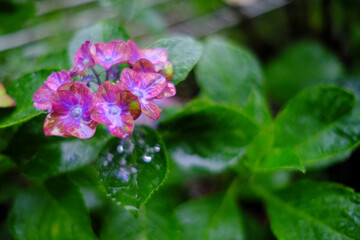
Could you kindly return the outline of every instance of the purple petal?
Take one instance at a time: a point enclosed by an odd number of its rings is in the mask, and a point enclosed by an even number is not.
[[[50,96],[52,93],[53,92],[47,85],[43,85],[37,90],[33,96],[34,106],[39,109],[51,111],[52,107],[50,100]]]
[[[90,52],[90,48],[92,44],[93,45],[90,41],[86,41],[85,43],[81,45],[81,46],[76,52],[74,58],[74,67],[70,70],[70,74],[71,76],[78,75],[82,74],[85,70],[87,68],[93,67],[95,64],[95,62]]]
[[[164,49],[160,48],[157,48],[153,49],[149,49],[141,50],[142,58],[144,58],[150,61],[154,65],[155,69],[157,72],[162,70],[164,68],[165,64],[168,60],[167,51]]]
[[[141,102],[141,108],[143,113],[150,118],[154,120],[156,120],[160,117],[162,110],[152,101],[154,100],[149,100],[146,102]]]
[[[162,99],[174,96],[176,93],[176,89],[174,85],[172,83],[168,82],[166,86],[160,94],[156,96],[156,99]]]
[[[59,72],[54,72],[46,79],[45,83],[52,91],[56,91],[61,85],[67,82],[71,81],[71,78],[68,72],[66,71],[63,71]]]
[[[114,124],[108,125],[108,128],[111,133],[115,136],[119,137],[120,138],[125,138],[129,136],[130,136],[133,131],[134,127],[134,124],[133,119],[129,113],[123,113],[125,114],[121,114],[120,117],[121,121],[118,122]]]
[[[94,58],[96,63],[102,66],[107,70],[111,68],[113,66],[118,64],[125,63],[127,62],[130,56],[130,51],[126,43],[122,41],[112,41],[107,44],[105,43],[97,43],[90,48],[91,52]]]
[[[115,103],[118,95],[120,93],[120,89],[116,84],[109,82],[103,82],[98,88],[96,95],[99,100],[104,101],[110,103]]]
[[[129,65],[134,65],[139,58],[141,58],[141,52],[136,43],[131,40],[128,40],[127,43],[127,45],[130,51],[130,56],[128,62]]]
[[[74,96],[74,94],[69,91],[54,91],[50,96],[50,100],[53,110],[59,114],[66,115],[69,113],[74,106],[79,104],[79,103],[78,99]]]
[[[133,90],[138,89],[140,89],[142,84],[142,80],[138,74],[134,71],[128,68],[125,68],[122,72],[120,77],[121,81],[127,89],[134,93]]]
[[[58,113],[49,113],[45,119],[43,127],[44,132],[46,136],[52,136],[50,135],[59,136],[69,137],[71,136],[66,130],[66,116],[57,114]]]
[[[133,66],[133,70],[137,72],[156,72],[154,66],[149,60],[141,58],[142,59],[137,60],[135,64]]]

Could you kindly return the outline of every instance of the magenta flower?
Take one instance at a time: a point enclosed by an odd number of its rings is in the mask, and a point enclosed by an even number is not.
[[[96,63],[102,66],[107,70],[108,70],[113,66],[118,64],[125,63],[127,62],[130,56],[130,51],[126,43],[122,41],[112,41],[108,43],[97,43],[92,45],[90,51]]]
[[[68,72],[66,71],[63,71],[59,72],[55,72],[50,75],[44,83],[46,84],[42,86],[35,92],[33,96],[34,106],[38,108],[38,109],[51,111],[52,110],[52,106],[49,99],[50,95],[55,91],[63,84],[72,80]]]
[[[78,82],[69,82],[62,85],[49,96],[53,111],[46,117],[43,128],[46,136],[54,135],[67,137],[72,136],[83,139],[87,139],[93,136],[96,130],[97,123],[90,118],[90,114],[95,100],[95,96],[89,88],[84,83]]]
[[[120,138],[125,138],[129,136],[132,132],[134,128],[134,122],[133,120],[139,117],[141,113],[140,105],[137,97],[130,92],[113,83],[109,82],[105,82],[99,86],[96,95],[96,101],[93,109],[91,114],[91,118],[95,121],[102,123],[107,124],[110,132],[114,135]]]
[[[127,44],[131,52],[131,54],[128,63],[131,65],[135,65],[135,64],[138,60],[142,58],[147,60],[151,62],[153,64],[155,72],[161,72],[166,66],[169,62],[168,61],[168,57],[167,52],[165,49],[159,48],[140,50],[136,44],[132,41],[128,40]]]
[[[90,48],[92,44],[93,45],[90,41],[86,41],[85,43],[81,45],[81,46],[76,52],[74,58],[74,66],[70,71],[70,75],[72,76],[76,75],[80,75],[87,69],[85,68],[90,68],[94,66],[95,64],[95,62],[90,52]]]
[[[137,72],[143,72],[148,73],[155,72],[155,71],[153,64],[148,60],[144,59],[141,59],[137,60],[133,67],[133,70]],[[163,90],[159,95],[154,98],[158,99],[161,99],[171,97],[175,95],[176,93],[176,89],[174,85],[166,78],[167,82],[164,89]],[[171,70],[171,75],[170,80],[172,77],[172,72]],[[172,70],[172,65],[170,62],[171,68]],[[166,77],[164,74],[161,74],[165,77]],[[166,71],[166,68],[163,70]]]
[[[138,96],[141,107],[142,112],[150,118],[154,120],[158,119],[161,113],[161,109],[154,103],[153,99],[159,95],[162,92],[166,85],[166,80],[161,74],[153,73],[149,73],[137,72],[128,68],[127,68],[122,71],[121,76],[121,82],[130,92],[137,96]]]

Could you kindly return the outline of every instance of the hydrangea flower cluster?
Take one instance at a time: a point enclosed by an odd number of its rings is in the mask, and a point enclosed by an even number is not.
[[[154,99],[162,99],[176,95],[176,88],[171,82],[173,75],[172,63],[168,61],[167,50],[159,48],[141,50],[132,40],[125,41],[112,41],[108,43],[94,43],[87,41],[76,51],[74,59],[74,66],[68,71],[54,72],[46,79],[45,84],[38,89],[33,96],[34,106],[41,110],[45,110],[49,113],[45,119],[43,128],[46,136],[52,135],[68,137],[74,136],[83,139],[91,138],[94,134],[98,123],[106,124],[111,133],[120,138],[126,138],[131,134],[134,128],[134,122],[142,113],[153,120],[157,120],[161,114],[161,109],[154,103]],[[94,82],[98,87],[96,93],[91,90]]]

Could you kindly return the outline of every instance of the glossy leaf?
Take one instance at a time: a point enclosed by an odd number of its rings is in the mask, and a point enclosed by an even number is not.
[[[216,240],[220,239],[225,240],[234,240],[245,239],[245,228],[244,230],[242,215],[238,208],[233,194],[229,192],[226,194],[213,196],[192,200],[181,205],[176,210],[176,215],[180,224],[181,234],[181,239],[205,240]]]
[[[173,63],[174,73],[173,80],[172,80],[175,85],[186,79],[186,78],[192,69],[201,57],[202,51],[203,49],[201,44],[195,40],[189,37],[172,37],[174,38],[163,39],[156,42],[150,45],[149,48],[155,48],[157,47],[166,49],[168,53],[168,60]]]
[[[92,26],[82,29],[75,33],[75,34],[69,43],[68,48],[68,53],[71,63],[73,63],[73,59],[75,55],[75,53],[81,46],[86,41],[90,41],[95,43],[99,42],[103,42],[107,43],[113,40],[121,40],[126,41],[129,37],[125,29],[121,26],[117,24],[110,21],[104,21]]]
[[[41,112],[33,106],[33,102],[32,99],[33,95],[51,73],[57,70],[43,70],[33,73],[27,74],[12,82],[6,86],[7,92],[14,99],[17,104],[15,108],[10,111],[6,114],[1,114],[0,119],[0,128],[11,126],[22,122],[30,120],[32,118],[41,114]]]
[[[264,95],[262,71],[258,62],[251,52],[244,48],[228,42],[223,39],[217,38],[212,38],[207,41],[204,54],[199,63],[196,73],[197,81],[200,87],[202,95],[215,102],[221,103],[243,108],[245,113],[260,123],[266,123],[271,119],[268,108],[265,101]]]
[[[304,165],[309,166],[325,164],[330,159],[343,154],[349,150],[353,149],[360,140],[360,129],[358,124],[359,118],[359,110],[357,108],[353,109],[355,102],[354,95],[343,89],[335,87],[314,87],[300,93],[289,102],[276,118],[274,128],[274,143],[273,147],[279,149],[289,149],[299,156]]]
[[[332,183],[319,183],[311,181],[301,181],[288,188],[276,193],[270,192],[266,189],[258,186],[254,188],[257,193],[265,199],[268,214],[270,219],[271,229],[278,239],[308,240],[317,239],[325,239],[342,240],[359,239],[360,233],[360,195],[356,193],[351,189]]]
[[[298,42],[286,48],[280,55],[270,62],[266,69],[266,75],[267,89],[271,97],[279,103],[283,103],[289,99],[302,89],[321,83],[334,83],[337,78],[342,74],[343,68],[341,63],[334,54],[315,42]]]
[[[196,104],[191,104],[181,112],[161,123],[160,128],[163,134],[171,156],[175,160],[177,164],[184,168],[198,168],[213,172],[219,172],[237,163],[240,158],[244,155],[246,146],[257,132],[258,128],[247,116],[235,109],[219,105],[214,105],[203,103]]]
[[[10,231],[16,239],[25,239],[29,240],[34,239],[38,240],[59,239],[73,239],[86,240],[97,239],[91,228],[90,220],[85,206],[78,189],[66,176],[51,179],[45,183],[45,187],[41,187],[33,188],[23,192],[16,198],[8,220]]]
[[[10,143],[6,153],[10,155],[21,171],[25,173],[29,178],[42,179],[76,169],[85,165],[89,164],[96,159],[101,150],[108,139],[109,134],[105,134],[103,130],[99,127],[94,137],[88,140],[84,140],[73,138],[66,138],[50,136],[46,137],[43,132],[43,121],[45,116],[41,116],[24,124],[21,127]]]
[[[118,203],[130,210],[136,213],[140,207],[161,184],[164,180],[167,172],[167,155],[164,143],[155,130],[147,127],[137,127],[131,136],[125,139],[114,138],[110,140],[101,152],[98,162],[98,176],[108,196]]]

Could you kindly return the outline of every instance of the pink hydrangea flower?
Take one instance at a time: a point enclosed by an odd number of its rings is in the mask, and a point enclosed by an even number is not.
[[[95,96],[93,93],[84,83],[71,81],[62,85],[50,95],[50,100],[53,110],[46,118],[43,126],[44,132],[46,136],[54,135],[67,137],[72,136],[83,139],[87,139],[92,137],[96,131],[97,123],[90,118],[90,114],[95,100]]]
[[[108,70],[113,66],[118,64],[125,63],[127,62],[130,56],[130,51],[127,45],[124,41],[112,41],[108,43],[98,43],[94,44],[91,46],[90,51],[96,63],[102,66],[107,70]]]
[[[153,99],[161,93],[165,87],[167,83],[165,78],[160,74],[155,73],[151,73],[137,72],[131,69],[127,68],[122,71],[121,76],[121,84],[132,93],[137,96],[138,96],[141,107],[142,112],[150,118],[154,120],[157,120],[161,114],[161,109],[154,103]]]
[[[144,59],[140,59],[136,61],[136,62],[133,66],[133,70],[137,72],[143,72],[148,73],[155,72],[155,69],[153,65],[149,60]],[[166,85],[162,92],[157,96],[154,98],[159,99],[161,99],[171,97],[175,95],[176,94],[176,90],[175,86],[171,83],[171,80],[169,82],[168,78],[166,78],[167,82],[166,81]],[[163,75],[165,74],[161,74],[165,77],[167,77]],[[172,77],[172,74],[171,76],[170,80]]]
[[[107,124],[110,132],[114,135],[121,138],[125,138],[129,136],[132,132],[134,128],[134,119],[136,119],[140,116],[141,112],[140,105],[137,97],[130,92],[124,89],[119,85],[109,82],[105,82],[100,85],[97,91],[96,96],[97,99],[91,114],[91,118],[97,122]]]
[[[52,106],[49,99],[50,95],[55,91],[63,84],[72,80],[68,72],[66,71],[63,71],[59,72],[55,72],[50,75],[44,83],[46,84],[42,86],[35,92],[33,96],[34,106],[38,108],[38,109],[51,111],[52,110]]]
[[[72,76],[76,75],[80,75],[87,69],[85,68],[90,68],[94,66],[95,64],[95,62],[90,52],[90,48],[92,44],[93,45],[90,41],[86,41],[85,43],[81,45],[81,46],[76,52],[74,58],[74,66],[70,71],[70,75]]]

